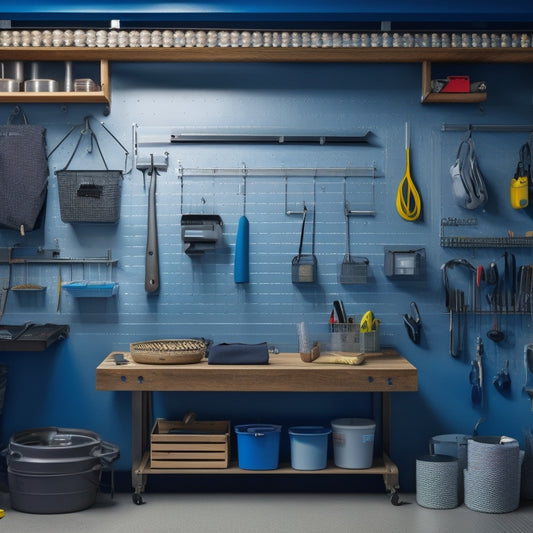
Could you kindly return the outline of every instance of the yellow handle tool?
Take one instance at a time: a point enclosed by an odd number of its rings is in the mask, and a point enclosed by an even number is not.
[[[377,330],[379,324],[379,320],[373,316],[373,312],[369,310],[363,316],[360,323],[360,333],[368,333]]]
[[[421,211],[421,199],[411,176],[410,167],[410,148],[408,122],[406,124],[406,138],[405,142],[406,158],[406,167],[404,175],[398,187],[396,201],[396,207],[399,214],[402,218],[408,221],[415,221],[420,217]]]

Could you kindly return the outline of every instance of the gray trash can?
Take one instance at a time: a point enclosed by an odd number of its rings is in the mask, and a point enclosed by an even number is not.
[[[6,451],[9,489],[12,508],[22,512],[43,514],[64,513],[83,510],[93,505],[100,483],[100,475],[103,466],[110,465],[119,455],[118,447],[102,440],[96,433],[81,429],[71,429],[48,427],[19,432],[12,436]]]

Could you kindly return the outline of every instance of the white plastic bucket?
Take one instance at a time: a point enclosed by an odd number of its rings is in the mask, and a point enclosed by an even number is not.
[[[332,430],[321,426],[298,426],[289,428],[288,432],[290,437],[291,457],[291,465],[293,469],[300,470],[318,470],[326,468],[327,464],[327,453],[328,437]]]
[[[373,420],[361,418],[345,418],[333,420],[331,424],[333,432],[332,434],[334,457],[335,465],[342,468],[359,469],[371,468],[373,462],[374,438],[376,424]]]

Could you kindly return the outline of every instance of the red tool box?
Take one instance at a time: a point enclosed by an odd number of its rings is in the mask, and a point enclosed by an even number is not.
[[[470,80],[469,76],[447,76],[448,83],[442,88],[441,92],[446,93],[466,93],[470,92]]]

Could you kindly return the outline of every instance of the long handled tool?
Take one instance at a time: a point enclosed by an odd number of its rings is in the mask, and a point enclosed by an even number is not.
[[[148,227],[146,251],[145,262],[145,292],[152,293],[158,291],[160,284],[159,257],[156,212],[156,187],[158,171],[153,161],[153,155],[151,155],[151,165],[149,173],[150,177],[148,212]]]
[[[11,264],[9,264],[8,269],[8,277],[4,279],[0,280],[0,292],[1,290],[0,299],[0,321],[2,320],[7,300],[7,298],[11,283]]]
[[[408,221],[415,221],[420,217],[421,211],[421,200],[417,189],[411,176],[410,167],[410,150],[409,127],[407,122],[406,125],[405,143],[406,159],[406,166],[404,175],[400,183],[397,191],[396,206],[398,212],[401,217]]]
[[[244,176],[243,207],[243,214],[239,220],[236,240],[234,272],[234,283],[249,283],[249,222],[246,216],[246,176]]]
[[[526,394],[527,394],[531,401],[531,409],[533,412],[533,344],[526,344],[524,347],[524,355],[525,377],[524,390]]]
[[[350,248],[349,214],[349,208],[347,202],[345,202],[344,210],[346,231],[346,251],[341,265],[340,276],[339,280],[341,284],[365,284],[367,281],[367,273],[369,261],[367,257],[359,257],[355,258],[351,255]]]
[[[471,361],[470,381],[472,386],[471,395],[472,403],[475,405],[482,405],[483,401],[483,375],[482,356],[484,349],[482,340],[479,335],[476,340],[476,361]]]

